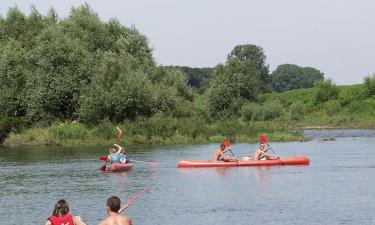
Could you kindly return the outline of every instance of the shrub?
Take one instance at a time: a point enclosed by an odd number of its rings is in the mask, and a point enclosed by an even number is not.
[[[283,106],[280,101],[276,100],[267,103],[262,106],[262,108],[264,116],[264,120],[270,120],[274,119],[278,117],[282,114],[283,110]]]
[[[254,103],[249,103],[245,105],[244,105],[241,110],[241,114],[242,118],[246,121],[251,121],[253,119],[255,110],[259,107],[259,105]]]
[[[325,111],[328,116],[332,116],[337,113],[342,109],[338,101],[336,100],[333,101],[325,102],[323,106],[323,107]]]
[[[25,128],[25,123],[23,120],[23,119],[11,117],[5,117],[1,119],[0,120],[0,145],[12,130],[13,131],[19,132],[24,126]]]
[[[290,106],[290,118],[293,120],[299,120],[303,118],[306,112],[306,108],[304,104],[298,101],[294,103]]]
[[[375,74],[371,75],[373,76],[367,76],[364,81],[364,84],[366,88],[367,94],[368,96],[372,96],[375,95]]]
[[[337,99],[338,95],[338,90],[334,83],[329,79],[322,82],[319,82],[317,86],[318,89],[315,95],[315,105],[319,105],[320,104],[328,101]]]

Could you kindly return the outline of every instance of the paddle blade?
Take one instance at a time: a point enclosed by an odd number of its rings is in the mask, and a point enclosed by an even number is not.
[[[227,148],[231,146],[231,144],[229,140],[225,139],[223,142],[223,143],[225,146]]]
[[[106,156],[100,156],[100,158],[98,159],[105,161],[109,158]]]
[[[101,171],[106,171],[106,164],[105,164],[101,167]]]
[[[122,137],[122,131],[119,127],[115,128],[117,129],[115,135],[116,141],[119,141]]]
[[[260,136],[260,138],[259,138],[262,143],[267,143],[267,138],[264,136]]]

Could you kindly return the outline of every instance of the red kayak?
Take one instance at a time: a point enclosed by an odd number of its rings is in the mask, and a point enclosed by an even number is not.
[[[177,167],[180,168],[206,167],[228,167],[251,166],[274,166],[297,165],[308,165],[310,161],[308,157],[302,156],[292,156],[294,157],[280,158],[276,158],[264,160],[246,160],[248,161],[240,160],[219,161],[209,160],[183,160],[178,163]]]
[[[128,171],[132,169],[134,165],[133,163],[115,163],[111,164],[108,168],[108,171],[111,172],[123,172]]]

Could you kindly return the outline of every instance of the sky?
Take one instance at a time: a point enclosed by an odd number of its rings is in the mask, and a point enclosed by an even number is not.
[[[0,5],[0,15],[5,17],[9,8],[15,6],[28,15],[33,4],[41,14],[45,15],[50,7],[55,9],[61,19],[69,14],[72,6],[76,7],[87,2],[103,21],[107,21],[111,18],[116,18],[125,26],[134,26],[148,38],[156,62],[160,65],[175,65],[195,67],[213,67],[220,63],[225,63],[227,56],[236,45],[243,44],[254,44],[262,47],[266,56],[271,72],[280,64],[292,64],[313,67],[324,73],[326,78],[330,78],[338,85],[349,85],[363,82],[364,77],[375,73],[375,1],[371,0],[220,0],[90,0],[85,1],[75,0],[1,0]]]

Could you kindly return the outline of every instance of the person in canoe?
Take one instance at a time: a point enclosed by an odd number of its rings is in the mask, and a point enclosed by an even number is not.
[[[120,163],[120,158],[119,151],[117,151],[115,147],[111,147],[109,151],[110,154],[109,154],[107,158],[108,162],[112,163],[110,164],[115,163]]]
[[[216,161],[228,161],[232,159],[232,158],[228,157],[230,156],[225,155],[225,151],[226,147],[224,144],[221,144],[220,146],[215,152],[213,156],[213,160]],[[233,159],[235,159],[234,157]]]
[[[126,154],[126,152],[125,148],[121,148],[119,155],[119,159],[121,163],[128,163],[132,161],[130,160],[129,160]]]
[[[276,157],[277,156],[269,155],[271,154],[267,153],[268,149],[267,149],[265,144],[264,143],[260,143],[260,144],[259,148],[255,151],[253,158],[253,160],[261,160],[262,158],[269,159]]]
[[[120,209],[121,205],[121,201],[117,196],[113,196],[107,199],[107,211],[108,217],[100,222],[99,225],[132,225],[132,223],[131,219],[127,216],[120,215],[118,212]]]
[[[77,216],[73,217],[69,212],[69,207],[67,201],[63,199],[60,199],[55,205],[55,207],[53,211],[52,216],[49,217],[46,222],[45,225],[59,225],[63,224],[80,225],[87,225],[81,220],[80,216]]]

